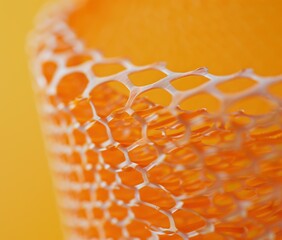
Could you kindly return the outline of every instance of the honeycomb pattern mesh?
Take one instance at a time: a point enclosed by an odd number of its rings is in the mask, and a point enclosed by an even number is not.
[[[106,58],[99,52],[85,47],[68,26],[66,20],[70,9],[59,7],[51,7],[45,14],[31,37],[32,66],[36,81],[35,88],[47,143],[57,196],[67,239],[254,239],[282,239],[282,137],[281,96],[275,93],[282,81],[282,76],[272,77],[260,77],[248,69],[228,76],[216,76],[211,74],[204,68],[182,73],[169,71],[162,62],[144,66],[136,66],[130,61],[120,58]],[[202,108],[192,110],[181,108],[181,103],[192,97],[204,93],[216,99],[220,105],[216,112]],[[262,103],[270,106],[260,114],[229,108],[241,100],[259,98]],[[129,75],[148,70],[156,70],[166,75],[153,83],[141,86],[134,84]],[[251,79],[255,84],[248,88],[236,93],[227,93],[219,89],[218,85],[241,78]],[[191,89],[179,90],[172,84],[178,79],[193,77],[198,76],[207,79],[204,83]],[[156,89],[161,89],[171,95],[171,101],[165,106],[157,103],[142,95]],[[96,65],[118,64],[123,70],[100,77],[93,71]]]

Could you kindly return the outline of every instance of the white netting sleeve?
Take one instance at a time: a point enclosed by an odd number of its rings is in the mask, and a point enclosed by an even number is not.
[[[203,68],[187,72],[172,72],[162,63],[156,63],[144,66],[137,66],[127,59],[119,58],[106,58],[98,51],[86,48],[82,41],[78,39],[67,24],[66,18],[69,10],[55,8],[47,12],[31,38],[32,66],[36,81],[35,88],[38,100],[60,207],[68,239],[251,239],[282,239],[282,125],[281,109],[282,97],[277,89],[282,87],[282,76],[270,77],[257,76],[250,68],[228,76],[215,76]],[[160,72],[164,77],[148,85],[134,84],[130,75],[152,70]],[[233,84],[243,78],[253,83],[249,86],[235,93],[223,91],[221,85],[229,82]],[[206,81],[193,88],[184,90],[177,87],[176,81],[180,79],[187,81],[195,76],[201,77]],[[209,106],[209,100],[218,102],[218,108],[210,110],[203,108],[193,109],[193,101],[205,95]],[[168,104],[158,103],[145,95],[156,89],[170,95],[171,99]],[[95,72],[95,66],[118,65],[121,70],[107,73],[101,76]],[[252,101],[257,101],[260,106],[254,111]]]

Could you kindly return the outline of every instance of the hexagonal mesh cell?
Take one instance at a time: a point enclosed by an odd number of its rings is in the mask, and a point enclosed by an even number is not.
[[[215,76],[203,68],[181,73],[167,70],[163,64],[158,63],[145,66],[136,66],[129,61],[121,58],[106,58],[99,52],[85,47],[72,31],[65,20],[70,10],[59,7],[48,11],[31,38],[32,48],[32,64],[36,81],[35,87],[47,142],[57,195],[67,238],[72,239],[259,239],[281,239],[282,187],[282,93],[275,86],[281,86],[282,76],[272,77],[260,77],[248,69],[228,76]],[[162,102],[158,94],[170,94],[170,100]],[[146,72],[143,83],[133,76]],[[236,85],[243,80],[244,84],[236,90]]]

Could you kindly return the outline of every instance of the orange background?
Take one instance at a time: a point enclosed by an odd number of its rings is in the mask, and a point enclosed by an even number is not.
[[[55,200],[52,188],[48,167],[48,163],[45,156],[40,130],[31,87],[31,78],[27,64],[27,57],[25,51],[25,46],[27,33],[32,29],[34,17],[39,8],[47,0],[0,0],[0,71],[1,75],[0,94],[0,185],[0,239],[7,240],[58,240],[62,239],[58,216],[56,211]]]

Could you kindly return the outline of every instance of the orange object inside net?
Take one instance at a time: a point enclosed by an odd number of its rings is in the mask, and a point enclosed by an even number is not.
[[[32,63],[36,80],[36,89],[46,137],[52,170],[64,227],[68,239],[241,239],[282,239],[282,109],[282,76],[262,77],[248,69],[234,74],[219,76],[211,74],[204,67],[188,72],[173,72],[161,63],[137,66],[127,59],[107,57],[86,45],[72,31],[79,26],[85,31],[86,25],[76,26],[65,19],[74,10],[60,7],[48,11],[32,37]],[[92,11],[90,7],[74,13],[84,17]]]

